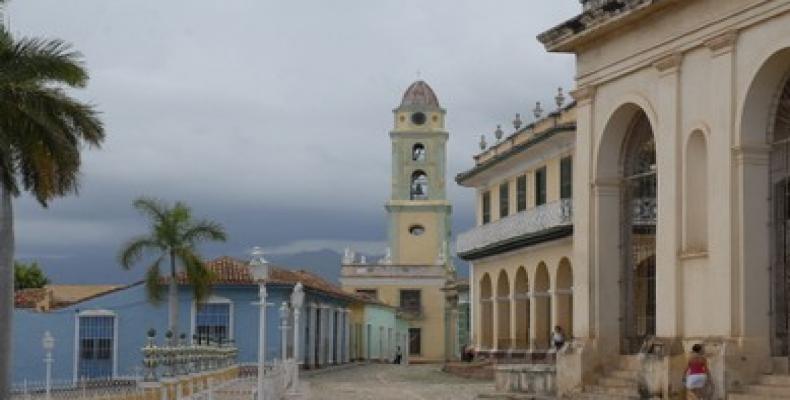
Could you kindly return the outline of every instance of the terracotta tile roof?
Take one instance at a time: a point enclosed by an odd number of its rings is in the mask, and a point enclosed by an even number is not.
[[[30,289],[25,289],[14,291],[14,297],[15,307],[20,308],[38,308],[39,304],[43,302],[47,298],[48,290],[47,288],[34,288]]]
[[[46,286],[52,290],[52,297],[53,307],[68,305],[73,304],[105,294],[116,290],[125,287],[124,285],[49,285]]]
[[[269,264],[269,283],[273,284],[294,285],[298,282],[302,283],[305,288],[322,292],[330,296],[351,301],[379,304],[376,301],[354,294],[343,291],[340,287],[310,272],[302,270],[294,270]],[[224,256],[206,262],[206,268],[214,274],[214,285],[249,285],[256,284],[248,269],[248,262],[240,260],[228,256]],[[177,281],[182,285],[188,284],[185,273],[181,272],[177,277]],[[163,283],[168,282],[165,277]]]
[[[15,307],[20,308],[34,308],[40,311],[45,311],[52,309],[61,308],[81,302],[127,287],[120,285],[48,285],[42,288],[17,290],[15,293]]]

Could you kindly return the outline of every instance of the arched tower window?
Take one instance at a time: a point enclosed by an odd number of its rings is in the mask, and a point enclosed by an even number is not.
[[[427,200],[429,195],[428,190],[428,178],[426,173],[422,170],[418,170],[413,173],[411,179],[411,185],[410,200]]]
[[[420,162],[425,161],[426,157],[426,151],[425,147],[422,143],[418,143],[413,146],[412,153],[412,160],[414,161],[418,161]]]

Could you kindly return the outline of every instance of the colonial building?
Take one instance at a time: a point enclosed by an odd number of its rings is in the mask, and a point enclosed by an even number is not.
[[[589,391],[611,397],[613,390],[634,396],[658,395],[668,398],[681,392],[686,355],[693,344],[704,343],[710,363],[716,398],[786,398],[790,392],[788,368],[790,322],[790,243],[787,239],[790,216],[790,147],[790,0],[583,0],[583,12],[538,37],[549,51],[576,54],[576,128],[573,176],[573,344],[557,355],[559,392]],[[508,326],[501,322],[496,333]]]
[[[564,96],[559,94],[557,110],[525,127],[519,117],[514,121],[514,132],[503,139],[504,132],[498,127],[495,143],[487,149],[483,138],[480,154],[476,154],[474,167],[457,175],[456,180],[460,185],[476,189],[476,227],[458,236],[457,255],[470,262],[470,288],[472,308],[473,342],[478,354],[485,354],[500,359],[521,360],[526,362],[546,360],[551,347],[549,342],[553,326],[557,325],[569,332],[573,330],[572,311],[573,266],[572,261],[572,169],[575,138],[575,110],[573,105],[562,107]]]
[[[24,381],[40,381],[45,375],[41,339],[48,330],[55,339],[53,378],[58,381],[110,380],[139,374],[143,366],[142,348],[145,344],[148,329],[155,329],[161,344],[167,324],[167,305],[149,303],[143,283],[120,287],[53,287],[55,301],[41,303],[47,297],[28,291],[17,296],[17,308],[14,315],[13,381],[21,387]],[[366,347],[367,337],[352,335],[352,309],[364,309],[369,305],[379,309],[377,320],[369,322],[374,330],[392,327],[396,318],[394,310],[349,293],[309,272],[271,266],[266,285],[268,296],[267,324],[265,358],[269,360],[295,357],[307,368],[318,368],[350,362],[352,349]],[[258,359],[258,283],[254,280],[247,263],[230,257],[222,257],[205,263],[215,277],[210,297],[199,303],[195,302],[192,290],[184,276],[179,276],[179,325],[186,337],[205,342],[207,338],[226,342],[233,341],[239,350],[237,362],[255,364]],[[292,329],[281,329],[283,309],[288,310],[292,291],[297,281],[303,284],[306,297],[300,316],[300,336],[304,341],[300,346],[300,354],[294,355]],[[284,314],[291,319],[286,326],[293,327],[293,313]]]
[[[444,126],[446,111],[441,107],[433,90],[423,81],[416,81],[405,91],[401,104],[394,110],[394,128],[390,133],[392,144],[392,163],[391,196],[386,205],[389,222],[389,245],[386,256],[377,262],[369,263],[363,259],[357,259],[349,249],[344,256],[341,275],[341,284],[345,290],[367,294],[384,302],[398,307],[400,315],[409,322],[409,335],[408,352],[412,361],[442,361],[445,357],[445,315],[443,286],[454,276],[449,250],[451,205],[446,197],[446,145],[449,135]]]

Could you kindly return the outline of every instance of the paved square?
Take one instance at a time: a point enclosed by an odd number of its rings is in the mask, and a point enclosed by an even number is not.
[[[315,400],[473,400],[481,393],[489,393],[493,391],[493,382],[461,378],[441,372],[441,365],[418,365],[402,366],[383,364],[370,364],[357,366],[335,371],[326,372],[304,378],[308,384],[306,399]]]

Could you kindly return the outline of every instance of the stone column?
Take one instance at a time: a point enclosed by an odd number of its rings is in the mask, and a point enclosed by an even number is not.
[[[335,364],[341,364],[345,362],[345,358],[344,353],[343,344],[345,340],[345,322],[343,310],[342,308],[338,308],[335,312],[335,315],[337,315],[337,322],[334,324],[337,325],[337,334],[335,338]]]
[[[317,315],[318,309],[316,303],[309,303],[308,313],[309,317],[308,318],[309,329],[308,348],[307,356],[308,364],[311,368],[317,367],[316,353],[315,349],[317,344]]]
[[[326,360],[326,340],[327,334],[326,329],[327,325],[326,320],[326,314],[327,308],[325,304],[321,304],[317,310],[317,314],[318,324],[320,331],[318,337],[318,358],[317,363],[319,368],[324,367]]]
[[[385,333],[385,329],[382,325],[379,328],[379,333],[378,358],[380,362],[384,362],[385,352],[384,339]]]
[[[596,178],[592,175],[594,159],[593,154],[595,146],[592,144],[595,130],[594,121],[594,107],[595,87],[587,85],[570,92],[576,103],[577,124],[576,145],[572,166],[573,194],[573,221],[575,234],[573,240],[573,275],[574,285],[580,288],[574,307],[573,336],[577,338],[589,338],[593,336],[596,307],[596,266],[594,249],[596,236],[594,228],[595,218],[592,188],[590,184]]]
[[[328,352],[327,364],[331,365],[335,363],[335,327],[336,315],[335,308],[330,306],[328,310],[327,309],[329,320],[329,329],[327,332],[329,335],[328,340],[328,344],[329,344],[327,348]]]
[[[681,171],[683,147],[680,135],[681,106],[680,89],[680,69],[683,58],[682,54],[672,54],[657,61],[654,66],[659,73],[656,112],[658,121],[651,121],[655,138],[658,173],[657,192],[657,212],[660,217],[656,225],[656,253],[655,286],[656,304],[656,336],[670,338],[678,336],[681,332],[682,314],[682,275],[679,270],[678,255],[682,250],[680,240],[682,236],[681,212],[682,206]]]
[[[344,361],[347,363],[351,361],[351,320],[350,309],[346,308],[344,311],[345,331],[345,357]]]
[[[516,295],[514,289],[512,289],[509,301],[510,303],[510,326],[511,350],[518,349],[518,322],[517,313],[518,307]],[[456,325],[457,323],[457,317],[456,319]],[[515,288],[515,285],[512,287]]]
[[[529,292],[528,296],[530,301],[529,302],[530,311],[528,325],[529,323],[529,343],[528,348],[531,353],[539,349],[539,346],[537,345],[538,335],[537,337],[538,311],[537,296],[535,296],[535,292]]]

